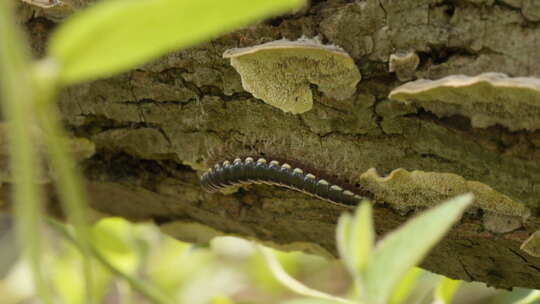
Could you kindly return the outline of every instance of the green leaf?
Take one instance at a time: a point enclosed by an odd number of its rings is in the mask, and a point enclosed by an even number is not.
[[[355,215],[352,217],[348,214],[344,214],[339,218],[336,235],[338,251],[342,260],[354,279],[354,282],[357,289],[356,291],[359,296],[363,296],[364,283],[363,272],[368,262],[372,249],[375,235],[373,227],[372,216],[372,208],[370,203],[366,201],[360,204],[356,209]]]
[[[289,291],[273,274],[269,268],[267,261],[262,254],[253,254],[249,260],[249,262],[246,266],[246,270],[259,288],[274,295],[283,294]],[[276,251],[272,251],[274,257],[282,269],[291,276],[293,276],[299,272],[299,261],[300,257],[298,252],[286,252]]]
[[[277,259],[271,249],[259,245],[256,246],[266,260],[267,264],[275,278],[279,280],[284,286],[288,288],[292,291],[300,295],[316,299],[325,300],[334,303],[345,303],[352,304],[353,302],[346,299],[337,297],[308,287],[303,284],[287,274],[287,273],[282,267]]]
[[[352,226],[350,243],[352,251],[351,253],[356,273],[359,274],[363,271],[368,263],[370,254],[371,254],[375,236],[372,219],[372,205],[368,202],[363,202],[357,209],[354,218]]]
[[[540,303],[540,290],[531,290],[525,297],[513,303],[516,304],[531,304]]]
[[[202,272],[212,264],[213,256],[210,251],[189,251],[190,245],[168,237],[162,241],[161,246],[154,249],[147,262],[147,270],[148,276],[160,290],[172,297],[176,297],[180,289],[188,282],[196,277],[197,273]]]
[[[353,218],[350,214],[344,213],[339,218],[336,230],[336,244],[339,254],[345,265],[351,273],[355,273],[354,262],[351,255],[349,250],[350,238],[352,222]]]
[[[393,291],[390,299],[389,304],[399,304],[404,302],[414,289],[416,283],[419,276],[425,271],[420,268],[414,267],[409,269],[409,270]]]
[[[330,300],[317,299],[309,298],[304,298],[300,299],[295,299],[282,302],[282,304],[341,304],[341,302],[334,301]],[[362,303],[358,303],[356,304],[360,304]]]
[[[175,49],[188,47],[205,41],[232,30],[240,28],[261,19],[300,8],[305,4],[305,0],[195,0],[110,0],[99,2],[68,19],[52,36],[49,44],[48,55],[57,60],[61,68],[60,76],[63,83],[68,84],[109,76],[127,70]]]
[[[436,287],[434,292],[436,301],[437,304],[451,304],[454,296],[458,288],[462,281],[457,280],[453,280],[447,277],[443,277]]]
[[[94,299],[94,303],[102,303],[102,300],[108,290],[113,279],[112,274],[99,264],[93,264],[92,271],[92,290],[86,290],[86,277],[81,275],[84,260],[82,255],[75,246],[70,243],[65,243],[60,254],[51,256],[50,261],[51,266],[50,273],[52,284],[56,292],[55,296],[61,299],[60,303],[69,303],[73,304],[80,303],[88,303],[89,291]]]
[[[387,235],[377,246],[366,269],[365,280],[365,286],[366,298],[369,303],[386,303],[399,282],[403,279],[409,269],[418,264],[429,251],[444,235],[459,218],[463,212],[473,201],[473,194],[467,194],[455,198],[436,207],[408,222],[400,228]]]
[[[133,274],[137,269],[140,263],[140,259],[134,238],[132,226],[130,223],[123,219],[119,218],[106,218],[95,224],[92,228],[92,240],[96,250],[98,251],[110,261],[110,263],[127,274]]]
[[[210,304],[234,304],[235,302],[233,300],[226,296],[216,296],[211,299]]]

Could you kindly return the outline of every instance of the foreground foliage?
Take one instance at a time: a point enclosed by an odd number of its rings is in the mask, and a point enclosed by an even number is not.
[[[92,267],[92,298],[99,303],[145,303],[141,297],[146,293],[152,295],[152,303],[188,303],[192,304],[267,303],[305,304],[330,303],[362,303],[360,299],[369,296],[359,294],[359,281],[363,275],[362,271],[351,268],[353,264],[302,254],[298,252],[285,253],[231,237],[216,238],[207,246],[196,246],[180,242],[162,234],[153,224],[132,224],[120,218],[107,218],[96,223],[91,229],[91,243],[94,250],[94,259],[101,260]],[[539,299],[538,291],[517,289],[512,292],[489,289],[479,283],[472,284],[453,280],[416,268],[410,268],[391,291],[386,304],[415,303],[422,304],[445,303],[527,304]],[[84,304],[86,300],[85,278],[80,275],[82,256],[72,231],[61,223],[51,222],[52,231],[46,233],[48,255],[43,257],[47,262],[44,268],[49,277],[47,285],[51,291],[56,303]],[[24,263],[17,263],[0,283],[3,304],[13,304],[31,299],[34,295],[31,282],[25,274],[28,269]],[[353,216],[343,216],[341,222],[350,218],[353,227],[365,218],[370,206],[365,206]],[[349,248],[346,254],[350,259],[356,256],[351,246],[356,243],[350,239],[340,244]],[[12,246],[0,235],[0,245],[4,248]],[[394,270],[390,269],[386,276],[395,276]],[[380,249],[375,244],[369,255]],[[408,250],[419,252],[414,247]]]

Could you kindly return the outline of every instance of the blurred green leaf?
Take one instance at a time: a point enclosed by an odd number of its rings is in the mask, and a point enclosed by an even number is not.
[[[173,298],[169,297],[156,287],[153,282],[143,281],[119,268],[108,259],[102,252],[103,251],[107,252],[107,248],[106,246],[100,250],[96,248],[93,242],[90,247],[92,256],[106,269],[110,272],[119,277],[129,284],[129,286],[143,295],[150,301],[153,303],[162,304],[169,304],[176,303]],[[81,245],[71,232],[69,232],[65,225],[49,217],[49,224],[68,241],[81,251]],[[107,222],[120,223],[119,226],[123,226],[122,220],[123,221],[130,225],[127,221],[117,218],[108,218],[97,223],[95,226],[100,224],[106,226],[106,225],[101,222]],[[97,229],[92,231],[95,233]],[[122,231],[126,229],[118,229]]]
[[[512,291],[505,291],[499,290],[492,288],[488,288],[482,283],[478,283],[476,282],[472,283],[464,282],[463,287],[460,291],[466,293],[467,290],[474,289],[481,292],[488,294],[491,298],[490,304],[522,304],[526,303],[528,304],[532,303],[536,304],[540,304],[540,300],[533,298],[538,295],[534,292],[535,290],[524,288],[512,288]],[[529,300],[532,299],[532,302]]]
[[[51,276],[53,284],[57,291],[57,296],[61,299],[63,303],[81,304],[84,303],[86,297],[85,292],[85,283],[84,279],[80,274],[81,265],[80,260],[69,259],[64,256],[60,259],[57,259],[55,265],[52,277]]]
[[[234,300],[233,302],[229,297],[225,296],[216,296],[211,299],[210,304],[234,304]]]
[[[356,272],[354,265],[354,262],[351,255],[349,250],[351,230],[353,218],[350,214],[344,213],[339,218],[336,230],[336,245],[340,256],[343,262],[352,274]]]
[[[53,266],[51,268],[53,285],[57,291],[57,295],[62,301],[62,303],[68,303],[72,304],[85,303],[88,298],[86,287],[85,277],[80,275],[83,267],[83,257],[80,252],[73,246],[65,242],[61,254],[51,257]],[[96,263],[92,268],[92,290],[90,291],[95,302],[100,303],[106,292],[112,279],[112,274]]]
[[[540,290],[531,290],[529,294],[523,298],[513,303],[516,304],[539,304],[540,302]]]
[[[399,304],[404,302],[414,289],[416,283],[419,276],[423,273],[422,269],[415,267],[409,268],[409,270],[398,284],[396,288],[393,291],[390,299],[388,304]]]
[[[340,255],[345,265],[354,279],[356,290],[355,290],[359,297],[363,296],[364,283],[363,272],[369,260],[373,245],[375,236],[372,219],[372,208],[371,203],[364,201],[356,208],[355,214],[352,218],[349,214],[343,214],[338,221],[338,226],[336,231],[337,245]]]
[[[334,301],[330,300],[318,299],[308,298],[305,298],[301,299],[295,299],[282,302],[282,304],[340,304],[343,302]]]
[[[250,264],[246,270],[250,273],[255,280],[258,286],[275,295],[283,293],[287,290],[284,285],[274,276],[268,265],[265,257],[259,252],[255,252],[250,259]],[[298,253],[291,253],[281,252],[277,250],[272,250],[274,256],[279,264],[284,270],[284,271],[293,276],[298,274],[298,259],[301,258]]]
[[[463,212],[472,202],[474,197],[470,194],[466,194],[450,200],[422,214],[389,234],[377,244],[365,274],[365,282],[366,300],[371,304],[387,302],[392,292],[410,268],[418,264],[421,260],[437,242],[441,240],[444,235],[459,218]]]
[[[453,280],[444,276],[437,285],[434,292],[435,299],[437,304],[451,304],[454,296],[458,288],[462,281],[457,280]]]
[[[155,248],[148,260],[147,272],[150,279],[163,291],[172,297],[176,297],[181,287],[197,273],[202,271],[210,265],[213,261],[213,256],[208,250],[193,251],[189,250],[190,245],[167,237],[159,248]]]
[[[275,278],[277,278],[281,283],[292,291],[300,295],[321,300],[330,301],[333,303],[355,303],[346,299],[337,297],[314,289],[309,288],[289,275],[281,266],[279,262],[274,255],[273,251],[258,244],[257,247],[266,260],[267,264]]]
[[[350,243],[352,249],[350,253],[354,262],[355,272],[360,273],[364,270],[369,261],[369,257],[371,253],[375,236],[372,219],[372,207],[370,203],[364,200],[357,209],[353,220]]]
[[[48,54],[58,61],[61,67],[61,81],[68,84],[109,76],[127,70],[175,49],[192,46],[227,32],[247,25],[263,18],[297,9],[305,4],[305,0],[227,0],[107,0],[96,4],[73,16],[60,26],[50,39]]]
[[[107,218],[96,223],[92,228],[92,242],[96,250],[100,252],[107,260],[117,268],[127,274],[132,274],[137,270],[140,261],[138,253],[138,249],[135,243],[131,224],[125,220],[120,218]]]

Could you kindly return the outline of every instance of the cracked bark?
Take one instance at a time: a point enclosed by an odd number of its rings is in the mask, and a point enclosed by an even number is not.
[[[517,286],[540,288],[540,260],[519,250],[520,244],[540,226],[537,199],[540,195],[540,131],[509,131],[503,127],[473,128],[466,117],[439,118],[421,109],[387,100],[388,92],[402,83],[388,69],[388,56],[399,51],[416,51],[421,58],[414,77],[435,79],[454,74],[473,75],[488,71],[502,72],[512,76],[540,76],[540,57],[537,40],[540,30],[533,8],[512,6],[510,1],[393,1],[383,0],[349,1],[312,1],[311,7],[300,14],[270,20],[193,48],[173,53],[122,75],[66,89],[61,96],[60,105],[66,124],[74,135],[88,138],[96,144],[98,153],[83,163],[93,208],[105,214],[122,216],[132,220],[153,220],[174,237],[190,241],[204,242],[214,235],[232,234],[268,242],[283,248],[300,249],[321,254],[335,254],[334,229],[337,218],[345,209],[286,190],[257,185],[229,195],[203,193],[198,184],[198,176],[214,159],[249,153],[290,159],[340,180],[356,182],[360,174],[373,167],[383,174],[398,168],[453,173],[485,184],[530,208],[533,215],[520,229],[499,235],[483,229],[481,212],[466,214],[445,240],[438,245],[421,266],[458,279],[481,281],[502,288]],[[314,108],[298,116],[284,113],[254,98],[242,89],[239,76],[221,55],[228,48],[249,46],[283,38],[295,39],[301,36],[320,35],[323,41],[341,46],[353,57],[363,77],[354,96],[344,101],[331,100],[314,91]],[[21,18],[28,28],[34,49],[41,54],[47,36],[56,21],[79,7],[71,2],[63,8],[40,9],[21,4]],[[416,212],[400,213],[385,204],[375,204],[375,220],[379,236],[398,226]]]

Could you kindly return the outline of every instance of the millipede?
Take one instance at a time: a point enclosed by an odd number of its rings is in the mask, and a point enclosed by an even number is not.
[[[313,174],[305,172],[300,168],[294,168],[286,162],[282,163],[276,160],[269,161],[264,158],[255,159],[251,157],[237,158],[232,161],[226,160],[216,164],[204,174],[201,177],[201,184],[204,189],[209,192],[215,192],[228,187],[252,184],[264,184],[284,187],[301,192],[316,198],[324,200],[337,205],[356,206],[360,201],[366,198],[351,191],[331,183],[324,179],[318,178]]]

